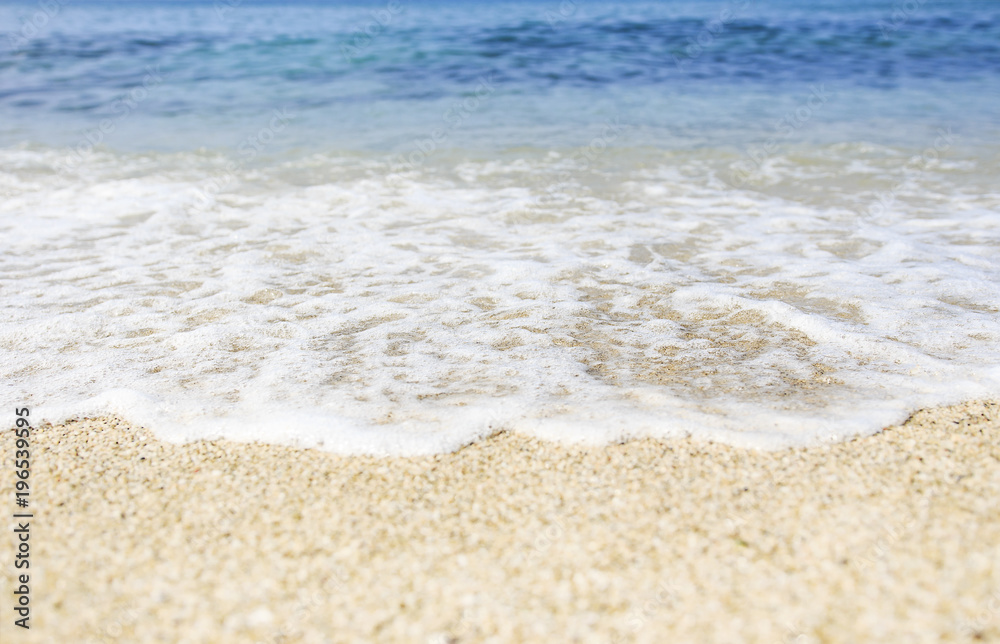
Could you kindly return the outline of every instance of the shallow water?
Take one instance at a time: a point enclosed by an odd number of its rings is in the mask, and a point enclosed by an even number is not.
[[[315,445],[341,452],[416,453],[449,450],[503,428],[568,441],[600,442],[638,436],[692,435],[746,446],[810,445],[874,431],[923,406],[1000,393],[1000,197],[999,191],[1000,8],[991,3],[832,4],[804,11],[785,3],[407,3],[360,6],[217,4],[61,5],[29,39],[17,19],[33,7],[0,5],[8,47],[0,50],[0,284],[3,388],[50,420],[81,413],[121,413],[171,440],[213,436]]]

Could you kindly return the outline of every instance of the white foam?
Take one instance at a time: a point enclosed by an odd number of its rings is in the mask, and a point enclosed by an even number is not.
[[[856,186],[891,182],[893,168],[858,157],[872,149],[819,148],[807,164],[777,158],[767,185],[739,191],[718,181],[740,160],[709,151],[670,154],[618,149],[593,167],[566,172],[568,155],[521,152],[499,160],[443,162],[395,175],[376,157],[320,155],[247,169],[228,191],[203,199],[205,182],[226,160],[206,154],[123,156],[101,153],[79,170],[57,172],[58,151],[31,149],[0,150],[0,231],[7,243],[0,258],[2,374],[6,398],[36,407],[36,417],[57,421],[74,415],[115,413],[148,426],[167,441],[215,437],[307,445],[344,453],[413,454],[451,450],[505,428],[560,441],[599,443],[643,436],[692,436],[750,447],[813,445],[876,431],[919,407],[1000,394],[1000,230],[996,194],[963,188],[962,178],[982,176],[987,159],[958,159],[907,177],[906,194],[876,216],[862,207],[876,197]],[[843,180],[821,200],[807,186],[794,190],[788,175]]]

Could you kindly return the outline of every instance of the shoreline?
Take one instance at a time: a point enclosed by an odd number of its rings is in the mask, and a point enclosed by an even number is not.
[[[221,441],[168,444],[116,418],[81,420],[33,429],[32,629],[14,629],[11,610],[4,609],[0,635],[14,641],[143,642],[434,642],[871,642],[1000,641],[1000,402],[980,401],[922,411],[878,434],[822,447],[753,451],[687,439],[634,441],[600,447],[564,446],[504,432],[453,453],[416,457],[349,457],[289,447]],[[0,575],[3,595],[10,598],[13,568],[7,564]],[[0,480],[0,499],[13,499],[12,475]],[[2,432],[3,454],[13,453],[13,430]],[[9,529],[0,541],[4,553],[15,544]]]

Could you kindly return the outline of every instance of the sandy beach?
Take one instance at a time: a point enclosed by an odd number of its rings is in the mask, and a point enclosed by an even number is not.
[[[1000,641],[1000,404],[977,402],[917,413],[906,423],[874,436],[824,448],[757,452],[691,441],[639,441],[599,448],[571,448],[504,433],[456,452],[433,457],[384,459],[336,456],[317,451],[220,441],[176,445],[159,442],[147,431],[116,419],[89,419],[38,428],[33,433],[32,629],[14,629],[10,598],[13,568],[3,565],[3,642],[887,642]],[[12,499],[12,477],[4,476],[0,498]],[[3,453],[13,453],[13,431],[5,431]],[[3,551],[11,553],[13,531],[6,529]]]
[[[1000,0],[813,1],[435,0],[0,0],[0,388],[10,402],[0,428],[0,644],[565,644],[1000,644]]]

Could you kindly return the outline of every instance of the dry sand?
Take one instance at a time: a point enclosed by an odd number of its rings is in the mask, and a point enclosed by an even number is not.
[[[908,423],[872,437],[824,448],[763,453],[689,441],[640,441],[600,448],[569,448],[505,433],[452,454],[410,459],[345,458],[315,451],[218,441],[179,446],[158,442],[147,431],[110,418],[37,428],[33,437],[33,628],[28,632],[12,627],[12,530],[4,530],[0,639],[4,642],[657,642],[889,642],[1000,641],[1000,404],[981,402],[918,413]],[[10,466],[0,484],[3,511],[13,507]],[[13,432],[3,432],[3,454],[13,454]]]

